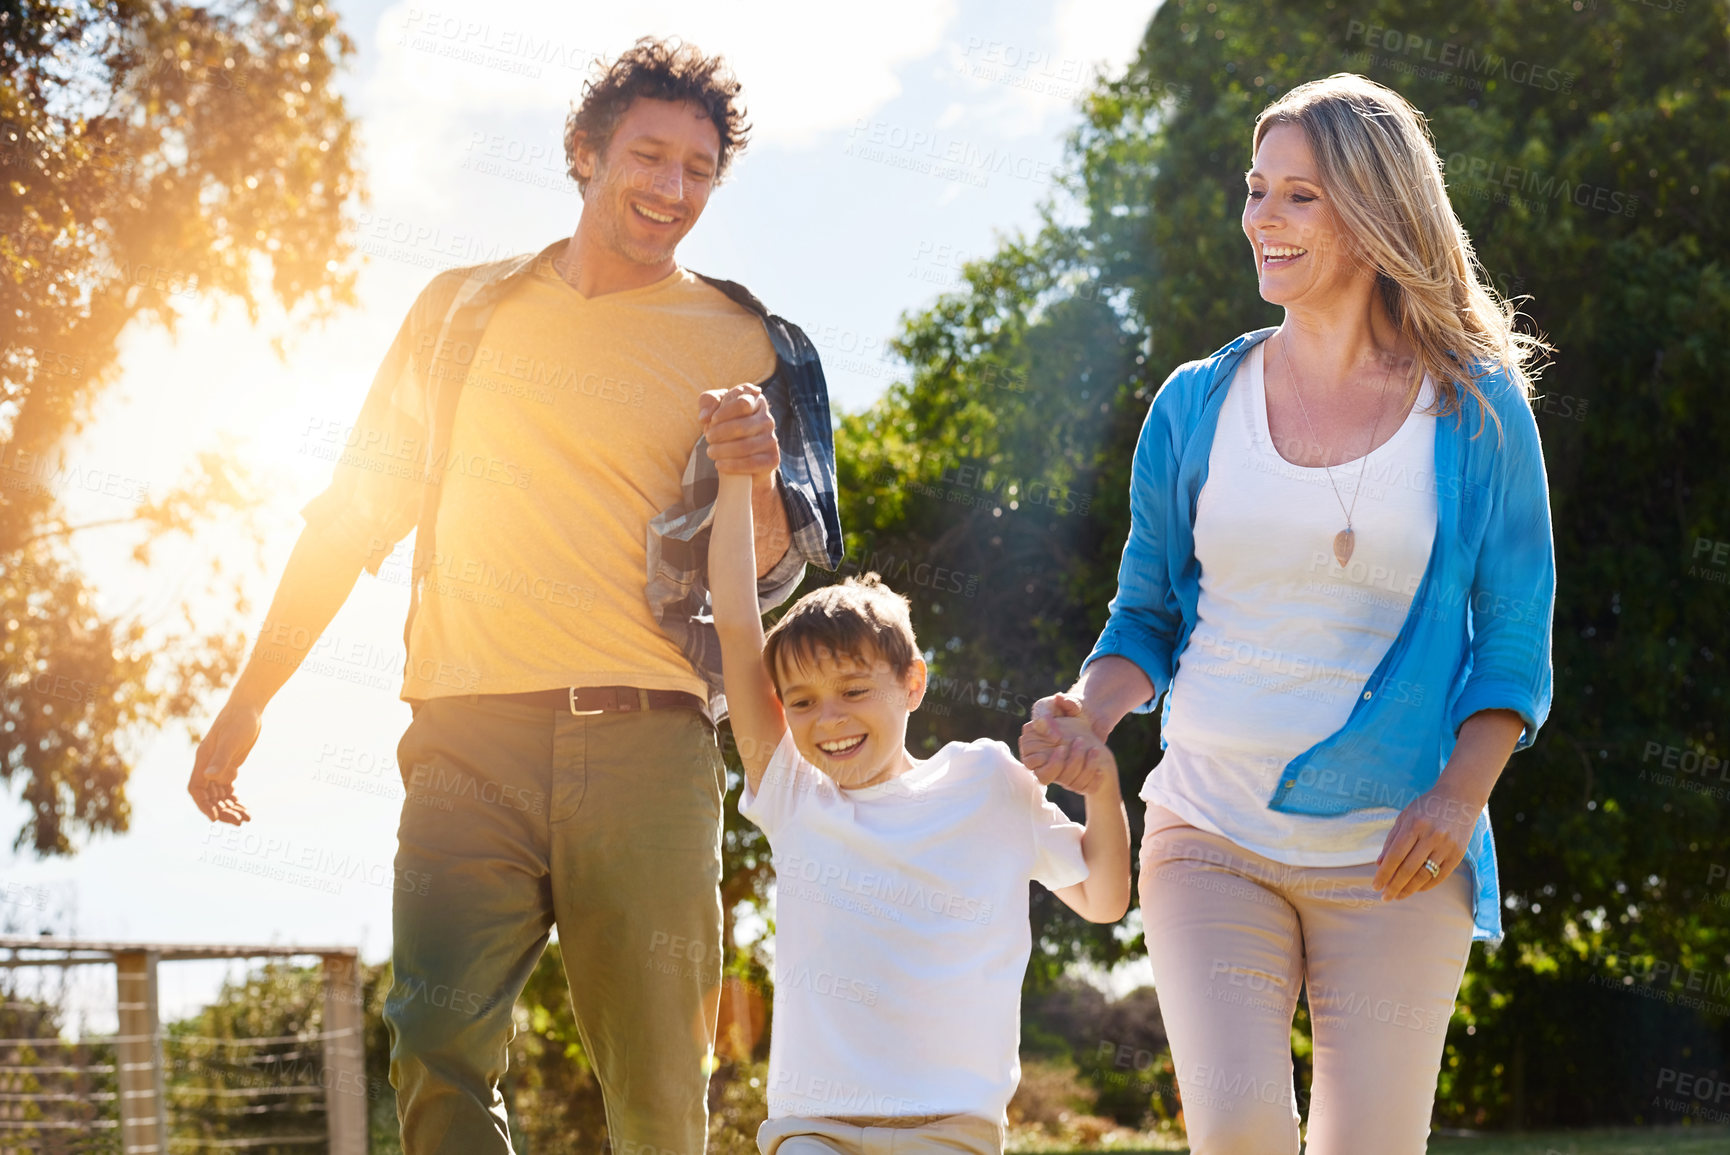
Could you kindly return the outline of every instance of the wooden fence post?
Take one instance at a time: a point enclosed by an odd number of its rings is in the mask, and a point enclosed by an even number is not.
[[[368,1089],[365,1070],[362,995],[356,955],[323,955],[323,1019],[325,1038],[323,1043],[325,1099],[330,1155],[366,1155],[368,1146]]]
[[[117,1056],[122,1149],[125,1155],[167,1155],[164,1079],[164,1060],[158,1017],[157,951],[142,950],[117,952],[113,955],[117,968],[118,1033]]]

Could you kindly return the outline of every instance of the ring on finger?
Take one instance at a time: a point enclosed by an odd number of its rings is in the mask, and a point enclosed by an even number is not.
[[[1440,868],[1432,859],[1426,858],[1423,864],[1423,868],[1429,873],[1432,879],[1439,878]]]

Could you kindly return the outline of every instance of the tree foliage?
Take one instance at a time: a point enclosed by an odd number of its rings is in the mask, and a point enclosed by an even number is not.
[[[325,1137],[328,1098],[338,1094],[364,1095],[373,1136],[395,1134],[394,1097],[388,1082],[388,1047],[380,1013],[389,985],[389,966],[362,966],[360,993],[364,1012],[365,1081],[340,1085],[325,1068],[323,987],[320,967],[273,961],[252,968],[223,983],[214,1000],[191,1017],[167,1024],[163,1033],[164,1083],[171,1143],[249,1148],[270,1155],[290,1155]]]
[[[0,1101],[0,1121],[6,1134],[7,1150],[71,1151],[79,1148],[69,1137],[78,1133],[98,1131],[118,1093],[114,1045],[106,1040],[67,1041],[63,1036],[66,975],[55,976],[46,990],[21,982],[17,971],[0,972]]]
[[[155,546],[226,510],[249,511],[259,500],[244,471],[220,448],[201,454],[186,482],[155,498],[126,487],[135,504],[125,517],[74,523],[61,499],[67,489],[87,488],[96,463],[67,460],[66,450],[121,374],[116,345],[129,324],[161,325],[169,330],[196,306],[236,299],[256,319],[261,301],[274,300],[300,321],[321,318],[354,299],[341,207],[358,190],[350,114],[330,86],[334,71],[355,48],[325,5],[307,0],[225,0],[199,5],[156,0],[0,0],[0,325],[0,671],[0,777],[18,786],[30,813],[15,842],[42,855],[72,853],[77,836],[127,829],[126,782],[134,755],[127,737],[190,715],[203,692],[221,686],[238,669],[241,637],[194,624],[184,602],[172,622],[99,612],[97,593],[68,546],[75,532],[131,532],[133,560],[148,565]]]
[[[1128,466],[1151,395],[1174,367],[1281,317],[1261,299],[1239,220],[1254,116],[1281,92],[1332,72],[1357,71],[1400,91],[1429,116],[1454,203],[1491,278],[1558,347],[1535,402],[1550,477],[1558,566],[1554,709],[1534,748],[1515,757],[1494,796],[1508,939],[1497,950],[1475,949],[1447,1047],[1438,1116],[1453,1124],[1675,1120],[1650,1106],[1660,1068],[1719,1063],[1730,1050],[1729,779],[1702,772],[1726,764],[1724,639],[1730,635],[1725,566],[1703,564],[1730,534],[1730,418],[1717,393],[1729,367],[1726,219],[1730,219],[1730,23],[1724,3],[1667,6],[1406,2],[1313,5],[1165,0],[1128,71],[1093,86],[1070,144],[1071,176],[1034,235],[1012,237],[966,270],[966,287],[907,317],[897,346],[910,375],[868,411],[845,417],[836,436],[850,569],[875,569],[910,596],[936,689],[909,729],[925,745],[989,735],[1013,743],[1029,702],[1071,681],[1104,622],[1128,525]],[[1035,986],[1073,959],[1113,962],[1125,944],[1047,901],[1036,906]],[[1135,790],[1158,757],[1156,720],[1130,717],[1113,737],[1137,833],[1143,821]]]
[[[250,1147],[270,1153],[303,1150],[305,1144],[267,1142],[293,1135],[324,1135],[323,1086],[332,1081],[322,1067],[323,991],[320,967],[271,962],[250,967],[223,984],[211,1002],[192,1016],[167,1025],[164,1036],[171,1142]],[[559,943],[554,939],[540,957],[513,1009],[513,1032],[501,1085],[514,1146],[541,1155],[580,1155],[605,1148],[607,1133],[603,1096],[573,1016]],[[724,1155],[755,1152],[754,1134],[765,1115],[767,1042],[744,1054],[732,1054],[723,1043],[710,1085],[709,1149]],[[382,1009],[394,983],[389,962],[362,966],[361,995],[364,1019],[365,1083],[345,1092],[366,1095],[370,1149],[376,1155],[401,1155],[394,1091],[389,1082],[390,1040]],[[60,997],[16,1003],[27,1015],[0,1021],[31,1026],[13,1033],[54,1040],[60,1032]],[[61,1090],[70,1077],[55,1081],[20,1064],[14,1086]],[[761,965],[741,957],[728,967],[729,984],[744,978],[759,985],[767,982]],[[56,1061],[46,1045],[23,1054],[28,1067]],[[101,1117],[102,1104],[68,1107],[80,1118]],[[82,1083],[102,1088],[114,1082],[99,1075],[81,1077]],[[728,1010],[722,1007],[722,1034],[727,1035]],[[11,991],[0,974],[0,994]]]

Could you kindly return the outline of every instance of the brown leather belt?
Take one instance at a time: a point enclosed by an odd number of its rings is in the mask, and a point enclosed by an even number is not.
[[[688,692],[620,686],[577,687],[515,693],[478,695],[482,700],[505,701],[583,715],[607,713],[631,713],[657,709],[691,709],[701,713],[705,707],[703,700]]]

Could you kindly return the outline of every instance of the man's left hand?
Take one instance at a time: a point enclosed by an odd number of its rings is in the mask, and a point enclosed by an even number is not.
[[[755,385],[741,384],[728,389],[704,392],[699,399],[699,419],[708,441],[707,452],[719,474],[750,474],[757,482],[772,481],[780,460],[774,420],[762,390]]]

